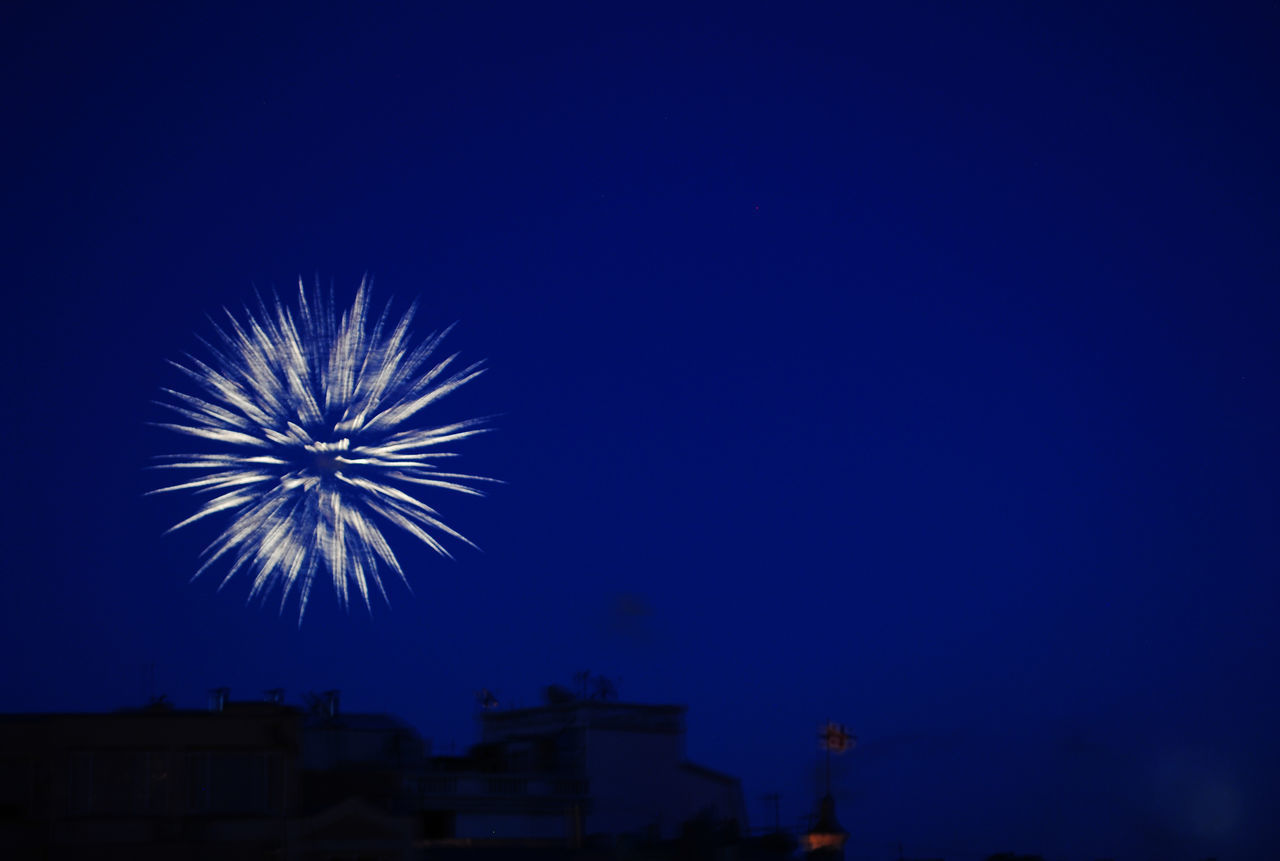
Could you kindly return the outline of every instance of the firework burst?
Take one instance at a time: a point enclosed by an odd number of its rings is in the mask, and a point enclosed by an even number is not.
[[[439,462],[457,455],[441,447],[486,431],[484,418],[426,427],[419,419],[422,411],[483,372],[480,362],[452,371],[457,354],[438,360],[436,352],[448,328],[414,345],[410,331],[414,308],[393,322],[389,305],[370,323],[368,283],[362,281],[351,307],[338,318],[333,300],[299,286],[297,310],[286,308],[279,298],[238,319],[228,311],[226,325],[214,324],[217,340],[204,343],[210,354],[208,363],[189,355],[186,363],[171,363],[197,386],[196,395],[165,388],[162,405],[182,418],[159,426],[212,443],[215,451],[159,457],[158,468],[191,471],[192,478],[152,492],[191,491],[205,498],[196,512],[169,531],[227,511],[231,523],[206,549],[196,577],[226,556],[231,563],[222,586],[243,569],[253,574],[250,601],[281,585],[281,611],[297,587],[300,625],[316,574],[327,570],[340,603],[346,606],[352,586],[369,608],[371,588],[388,598],[378,571],[386,566],[409,584],[383,529],[390,523],[448,557],[441,536],[472,543],[440,520],[438,512],[418,498],[426,487],[482,496],[474,485],[491,479],[440,470]]]

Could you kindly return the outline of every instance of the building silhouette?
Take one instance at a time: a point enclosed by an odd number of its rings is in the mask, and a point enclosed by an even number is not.
[[[680,835],[684,823],[699,817],[746,828],[745,807],[738,779],[691,763],[684,758],[684,707],[628,704],[608,701],[578,699],[566,702],[550,702],[543,707],[506,711],[486,711],[481,717],[482,739],[480,750],[503,761],[513,773],[539,775],[567,781],[565,787],[589,792],[589,799],[581,796],[579,831],[586,834],[645,834],[657,839],[670,839]],[[498,820],[489,820],[490,827],[501,828]]]
[[[0,716],[0,856],[11,858],[128,858],[267,857],[284,847],[290,822],[298,813],[302,712],[276,703],[218,703],[209,710],[178,710],[159,702],[147,708],[99,714],[29,714]],[[223,853],[207,854],[208,847],[221,847]]]
[[[336,691],[310,697],[304,709],[286,705],[278,691],[261,701],[236,701],[217,688],[207,709],[177,709],[160,700],[144,708],[92,714],[14,714],[0,716],[0,858],[267,859],[388,861],[415,858],[529,858],[690,857],[740,841],[747,825],[739,780],[684,760],[684,708],[558,697],[537,708],[480,713],[480,741],[463,756],[435,756],[417,730],[391,715],[343,712]]]

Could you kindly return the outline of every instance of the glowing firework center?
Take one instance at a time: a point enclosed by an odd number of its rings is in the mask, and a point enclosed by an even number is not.
[[[437,460],[457,456],[439,447],[486,431],[481,418],[424,428],[415,421],[425,408],[483,372],[480,362],[448,374],[457,354],[437,361],[432,357],[448,330],[433,334],[415,347],[409,333],[413,309],[391,325],[388,305],[370,326],[367,283],[361,284],[351,308],[339,317],[317,292],[309,299],[300,283],[296,314],[276,299],[273,309],[246,313],[243,323],[228,312],[228,329],[217,328],[212,364],[189,356],[188,364],[173,364],[200,388],[197,395],[165,388],[163,405],[186,420],[160,426],[215,444],[216,451],[163,456],[159,468],[197,471],[199,478],[161,488],[153,493],[188,490],[207,498],[195,514],[172,527],[177,529],[219,512],[229,512],[232,522],[208,548],[197,576],[224,556],[231,562],[223,584],[243,568],[254,574],[249,598],[264,597],[277,582],[282,586],[281,609],[297,585],[300,622],[319,566],[328,569],[340,602],[345,605],[352,585],[369,607],[370,585],[387,598],[378,570],[385,565],[408,583],[383,530],[388,523],[448,556],[437,534],[471,542],[441,521],[436,511],[417,497],[423,487],[483,496],[473,484],[493,479],[438,470]]]

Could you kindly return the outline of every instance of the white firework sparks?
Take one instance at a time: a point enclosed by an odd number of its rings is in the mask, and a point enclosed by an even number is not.
[[[326,303],[317,290],[309,299],[300,282],[296,314],[276,299],[272,310],[261,304],[258,315],[246,310],[243,323],[228,311],[226,329],[215,324],[219,345],[208,344],[210,364],[189,356],[186,364],[172,363],[200,387],[197,395],[163,389],[170,400],[159,402],[185,420],[160,426],[217,444],[219,451],[164,456],[159,468],[195,471],[196,477],[152,492],[192,491],[208,497],[193,515],[170,528],[170,532],[220,512],[230,512],[231,523],[206,549],[197,577],[224,556],[232,560],[222,586],[243,568],[253,573],[250,601],[282,583],[281,610],[297,585],[301,623],[315,575],[322,566],[329,572],[340,603],[346,606],[352,583],[369,608],[371,586],[387,598],[378,570],[385,565],[409,583],[383,531],[387,523],[402,529],[444,556],[450,555],[437,536],[444,535],[472,543],[441,521],[437,512],[418,498],[419,488],[435,488],[482,496],[473,484],[493,479],[439,470],[438,461],[457,455],[439,447],[485,432],[484,418],[425,428],[415,420],[423,410],[483,372],[480,362],[449,372],[458,354],[436,361],[434,355],[448,328],[413,346],[410,333],[413,308],[392,324],[388,305],[370,326],[367,282],[362,282],[351,308],[338,319],[332,298]]]

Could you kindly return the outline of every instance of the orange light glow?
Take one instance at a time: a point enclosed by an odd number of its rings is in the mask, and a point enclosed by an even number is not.
[[[835,833],[810,833],[805,836],[806,848],[811,851],[827,848],[832,848],[839,849],[843,844],[847,835]]]

